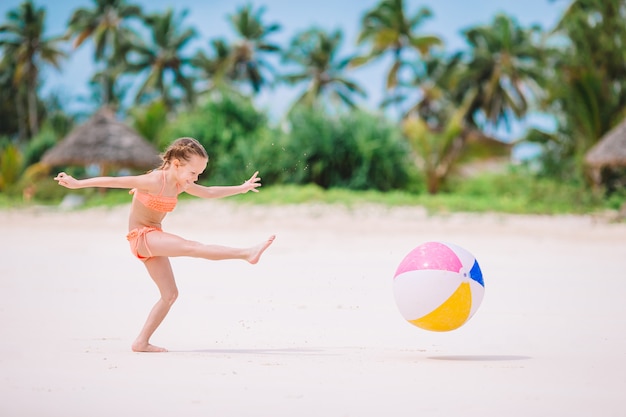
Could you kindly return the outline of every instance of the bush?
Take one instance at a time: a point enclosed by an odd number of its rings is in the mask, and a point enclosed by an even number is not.
[[[571,213],[585,213],[601,206],[602,202],[601,198],[578,184],[564,182],[553,179],[538,177],[528,172],[514,170],[504,174],[484,174],[468,179],[455,179],[452,193],[441,197],[448,198],[453,196],[464,204],[467,211],[489,211],[532,214],[537,213],[548,214]],[[451,206],[452,210],[463,210],[463,207]]]
[[[288,121],[290,131],[284,132],[270,126],[266,114],[257,110],[249,99],[232,94],[221,93],[190,113],[182,114],[165,128],[160,139],[159,148],[164,149],[174,139],[184,136],[194,137],[203,144],[209,154],[209,163],[201,182],[209,178],[212,184],[240,184],[258,169],[265,184],[315,184],[324,188],[338,187],[359,190],[374,189],[382,191],[405,188],[417,182],[415,169],[410,159],[410,151],[398,128],[381,117],[358,111],[332,116],[318,109],[302,109],[293,113]]]
[[[270,137],[267,119],[266,115],[256,110],[249,99],[230,94],[223,94],[216,97],[189,113],[181,115],[167,127],[160,139],[160,147],[163,149],[178,137],[189,136],[198,140],[206,149],[209,155],[209,163],[206,170],[201,179],[211,178],[211,183],[229,184],[234,183],[240,183],[249,178],[254,171],[257,160],[258,142],[260,137]]]
[[[53,129],[48,127],[45,127],[28,143],[24,152],[24,158],[26,166],[39,162],[47,150],[48,150],[55,146],[57,142],[57,137]]]
[[[23,165],[23,157],[16,145],[7,145],[0,152],[0,191],[6,191],[16,184],[22,171]]]
[[[158,144],[161,133],[167,122],[167,108],[165,104],[162,100],[157,100],[143,107],[137,107],[129,111],[132,122],[132,127],[143,137],[153,144]]]
[[[289,117],[290,132],[281,136],[276,168],[280,169],[277,175],[281,182],[288,184],[304,184],[313,183],[326,189],[336,187],[359,190],[374,189],[384,191],[406,187],[414,176],[408,147],[397,129],[383,118],[359,111],[333,116],[314,108],[295,110]]]

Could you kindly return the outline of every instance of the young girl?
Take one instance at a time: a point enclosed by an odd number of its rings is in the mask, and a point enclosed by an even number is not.
[[[97,177],[79,180],[63,172],[59,173],[54,179],[62,186],[72,189],[89,187],[128,188],[133,196],[129,217],[129,232],[127,236],[132,253],[145,264],[149,274],[158,287],[161,297],[152,309],[142,330],[132,345],[132,350],[138,352],[165,352],[165,349],[150,344],[150,338],[167,314],[179,294],[168,257],[189,256],[211,260],[240,259],[253,264],[257,263],[263,253],[274,241],[275,236],[271,236],[265,241],[255,246],[247,248],[236,248],[214,245],[208,245],[188,240],[162,230],[161,223],[165,216],[175,208],[178,195],[183,192],[202,198],[220,198],[245,193],[249,191],[257,192],[261,185],[257,170],[250,179],[237,186],[214,186],[208,187],[196,184],[199,176],[206,168],[208,161],[208,154],[199,142],[191,138],[179,138],[168,147],[162,156],[162,165],[157,169],[146,174],[135,176],[113,177]]]

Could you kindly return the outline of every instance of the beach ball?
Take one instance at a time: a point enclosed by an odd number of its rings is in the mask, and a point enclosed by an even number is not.
[[[393,281],[393,290],[396,303],[401,315],[412,324],[426,330],[442,332],[456,329],[468,321],[476,312],[482,301],[484,293],[484,283],[482,273],[478,263],[473,255],[465,249],[451,243],[437,242],[427,242],[418,246],[408,253],[398,266]]]

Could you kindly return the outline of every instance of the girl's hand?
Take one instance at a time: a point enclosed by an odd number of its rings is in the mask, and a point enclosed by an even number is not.
[[[76,179],[69,175],[64,172],[60,172],[54,179],[54,180],[58,181],[59,185],[63,186],[67,188],[74,189],[79,188],[78,181]]]
[[[242,185],[243,189],[242,193],[246,193],[249,191],[258,192],[257,188],[261,186],[261,178],[256,175],[258,175],[258,171],[256,171],[249,180],[245,181]]]

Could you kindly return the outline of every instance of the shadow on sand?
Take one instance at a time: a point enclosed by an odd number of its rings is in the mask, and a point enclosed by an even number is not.
[[[169,351],[173,353],[194,353],[217,354],[248,355],[322,355],[324,356],[335,355],[322,349],[308,348],[260,348],[238,349],[216,348],[208,348],[206,349],[178,350]]]
[[[529,356],[515,355],[441,355],[439,356],[430,356],[426,359],[449,361],[483,361],[487,362],[502,361],[513,361],[528,360],[533,359]]]

